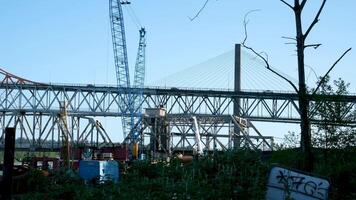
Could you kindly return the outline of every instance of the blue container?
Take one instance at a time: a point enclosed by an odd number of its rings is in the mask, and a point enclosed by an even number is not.
[[[115,182],[117,182],[119,178],[119,167],[117,162],[115,161],[108,161],[88,160],[81,160],[79,164],[79,176],[83,179],[87,181],[91,180],[95,178],[99,178],[100,181],[104,181],[111,180]]]
[[[146,159],[146,155],[144,154],[140,154],[139,156],[139,160],[145,160]]]

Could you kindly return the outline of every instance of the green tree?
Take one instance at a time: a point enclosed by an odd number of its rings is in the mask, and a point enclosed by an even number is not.
[[[355,128],[348,126],[347,122],[343,124],[341,122],[356,120],[356,111],[349,112],[352,107],[351,103],[339,101],[330,102],[330,101],[319,100],[311,105],[311,113],[312,113],[322,120],[322,122],[314,126],[313,133],[313,146],[326,149],[335,148],[344,148],[352,146],[356,146],[356,132]],[[334,95],[339,96],[348,94],[348,88],[350,84],[341,79],[334,80],[332,84],[330,82],[330,78],[328,75],[324,80],[321,79],[317,82],[321,84],[316,94],[323,95]]]
[[[299,144],[300,138],[300,134],[290,131],[288,131],[288,133],[284,135],[282,143],[280,147],[280,149],[288,149],[295,148],[299,147],[300,143]]]

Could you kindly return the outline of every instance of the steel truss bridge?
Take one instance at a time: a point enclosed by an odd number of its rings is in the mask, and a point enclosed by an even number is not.
[[[90,145],[99,145],[103,143],[111,143],[110,139],[107,134],[98,129],[95,117],[112,117],[117,118],[128,115],[129,111],[119,107],[120,95],[129,92],[134,93],[141,90],[133,88],[119,88],[112,86],[77,85],[51,84],[42,84],[22,79],[13,75],[6,74],[0,85],[0,126],[2,130],[9,126],[17,126],[17,138],[24,142],[23,147],[19,144],[18,148],[58,148],[62,137],[59,125],[60,102],[66,102],[68,115],[70,135],[73,141],[86,143]],[[200,125],[203,130],[202,139],[206,148],[219,148],[226,149],[230,147],[232,142],[231,133],[231,115],[237,115],[252,121],[299,123],[298,104],[298,97],[296,93],[246,91],[212,90],[177,88],[151,88],[144,88],[143,98],[141,102],[142,108],[154,108],[162,106],[166,108],[168,115],[172,122],[173,143],[175,148],[187,148],[194,145],[194,137],[189,123],[182,123],[178,120],[193,115],[201,119]],[[356,121],[348,117],[355,110],[356,96],[350,95],[339,96],[327,95],[309,96],[312,106],[310,113],[312,123],[324,122],[316,114],[317,107],[333,102],[344,102],[346,107],[341,120],[328,122],[355,127]],[[0,144],[3,145],[4,139],[4,130],[0,139]],[[238,113],[234,112],[234,106],[238,105]],[[256,136],[256,140],[260,139]]]

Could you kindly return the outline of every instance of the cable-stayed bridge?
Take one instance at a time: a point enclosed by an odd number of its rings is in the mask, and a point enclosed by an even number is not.
[[[169,87],[190,88],[197,88],[219,90],[234,90],[235,74],[235,50],[231,50],[200,63],[152,82],[147,85],[164,87],[171,88]],[[272,91],[295,92],[292,87],[279,77],[278,77],[267,69],[266,69],[265,64],[256,56],[251,55],[248,51],[242,50],[240,60],[241,58],[241,89],[251,91]],[[286,74],[279,72],[285,76],[297,85],[298,81]],[[297,75],[297,71],[295,71],[295,75]]]
[[[229,52],[196,67],[188,69],[189,73],[176,74],[160,81],[161,87],[145,87],[141,102],[142,108],[149,108],[166,107],[174,148],[188,148],[194,145],[194,136],[189,117],[196,116],[200,121],[201,135],[204,146],[208,149],[220,148],[227,149],[236,146],[235,140],[245,140],[245,143],[254,142],[261,146],[271,144],[265,141],[272,137],[262,137],[257,129],[252,130],[248,138],[241,128],[237,131],[239,125],[234,117],[238,117],[252,121],[299,123],[298,102],[298,95],[291,91],[279,92],[286,83],[280,80],[267,71],[258,73],[253,68],[264,66],[252,56],[244,61],[249,55],[240,50]],[[17,126],[17,136],[24,145],[18,144],[18,148],[58,148],[61,144],[61,105],[65,102],[68,115],[69,133],[72,141],[79,143],[83,142],[92,145],[108,144],[112,142],[99,121],[96,121],[96,117],[112,117],[118,120],[120,116],[128,115],[128,109],[120,107],[120,95],[128,93],[139,93],[141,89],[129,88],[118,88],[114,86],[97,85],[59,84],[47,84],[30,81],[1,70],[0,97],[0,126],[2,130],[9,126]],[[310,113],[311,123],[318,123],[322,121],[315,113],[317,107],[332,102],[344,102],[346,107],[341,120],[328,122],[355,126],[356,121],[348,116],[355,111],[356,96],[351,95],[335,96],[316,95],[309,97],[313,105]],[[209,70],[217,70],[214,77],[203,73]],[[253,88],[259,86],[270,86],[262,92],[263,88]],[[240,72],[239,78],[235,78],[236,72]],[[190,78],[197,83],[188,83]],[[3,145],[3,133],[0,141]],[[258,132],[254,136],[252,131]],[[205,71],[200,69],[205,67]],[[116,134],[121,134],[118,130]],[[251,90],[243,90],[247,88]]]

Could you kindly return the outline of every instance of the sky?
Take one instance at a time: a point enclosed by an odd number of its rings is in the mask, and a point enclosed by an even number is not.
[[[295,46],[284,44],[289,41],[281,37],[295,37],[294,20],[292,11],[278,0],[211,0],[199,16],[193,22],[189,18],[195,15],[206,0],[132,0],[131,8],[135,13],[140,22],[147,29],[146,82],[148,83],[182,70],[233,49],[235,43],[239,43],[244,39],[243,20],[244,16],[248,11],[256,9],[261,10],[250,15],[248,44],[258,51],[264,51],[268,54],[271,65],[283,72],[293,77],[297,77]],[[16,0],[0,0],[0,67],[16,75],[39,82],[94,84],[116,84],[114,62],[112,48],[108,6],[108,0]],[[312,31],[307,43],[323,43],[317,50],[311,49],[306,49],[306,64],[312,68],[318,76],[324,74],[343,52],[350,47],[354,48],[336,67],[331,73],[332,80],[341,77],[347,82],[351,82],[350,93],[356,93],[356,79],[354,79],[356,58],[356,16],[354,12],[356,1],[352,0],[329,0],[326,5],[319,22]],[[138,27],[125,8],[125,23],[130,67],[132,72],[138,44]],[[306,28],[311,22],[322,0],[310,0],[303,14],[303,23]],[[311,74],[307,66],[306,75],[310,87],[314,86],[315,76]]]

